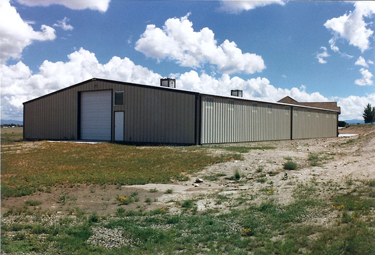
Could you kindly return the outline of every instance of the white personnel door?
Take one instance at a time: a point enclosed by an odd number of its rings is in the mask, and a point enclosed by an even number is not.
[[[124,139],[124,112],[115,112],[115,141],[123,141]]]
[[[106,90],[104,91],[99,91],[81,92],[81,111],[80,117],[81,140],[96,140],[111,141],[111,128],[112,96],[112,90]]]

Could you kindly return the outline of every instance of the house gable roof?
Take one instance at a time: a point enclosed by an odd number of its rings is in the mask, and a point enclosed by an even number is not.
[[[327,109],[335,111],[339,113],[340,115],[341,111],[341,109],[338,105],[337,107],[337,102],[299,102],[292,98],[288,96],[287,96],[278,101],[278,102],[283,103],[299,105],[312,107],[319,108]]]

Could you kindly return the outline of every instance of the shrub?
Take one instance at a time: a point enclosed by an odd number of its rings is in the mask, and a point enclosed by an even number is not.
[[[236,168],[234,175],[234,178],[235,180],[239,180],[241,177],[239,172]]]
[[[283,168],[286,170],[296,170],[297,168],[297,164],[295,162],[291,161],[288,161],[284,163]]]

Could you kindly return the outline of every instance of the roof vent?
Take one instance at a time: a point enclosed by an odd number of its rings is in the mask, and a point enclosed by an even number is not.
[[[176,88],[176,79],[168,78],[162,78],[164,79],[160,79],[160,86],[165,87]]]
[[[243,97],[243,91],[241,90],[231,90],[231,96],[239,97]]]

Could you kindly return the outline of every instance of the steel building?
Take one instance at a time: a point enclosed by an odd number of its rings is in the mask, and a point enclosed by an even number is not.
[[[187,145],[257,141],[333,137],[337,136],[337,125],[339,111],[335,110],[287,103],[273,103],[249,100],[238,97],[225,97],[175,89],[176,84],[174,79],[163,79],[159,86],[144,85],[93,78],[83,82],[29,101],[24,103],[24,140],[89,140],[112,141],[130,143],[185,144]],[[243,95],[239,91],[235,91],[235,95]]]

